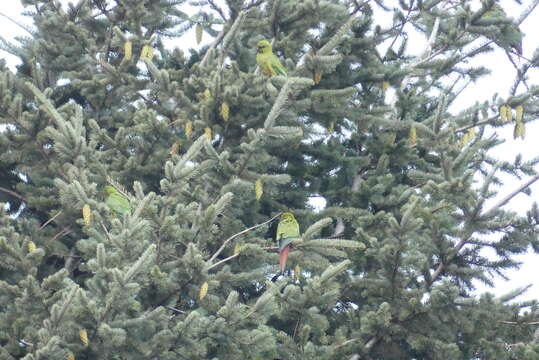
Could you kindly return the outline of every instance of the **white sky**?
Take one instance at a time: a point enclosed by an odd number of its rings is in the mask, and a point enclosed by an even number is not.
[[[457,109],[472,105],[477,101],[481,104],[484,100],[491,99],[494,92],[498,92],[500,96],[505,97],[512,83],[515,71],[502,51],[497,50],[494,54],[484,55],[474,60],[471,64],[481,63],[494,70],[492,75],[485,77],[468,88],[454,105],[453,109]],[[512,161],[518,153],[522,153],[524,161],[539,155],[539,148],[534,142],[533,135],[539,132],[539,121],[526,125],[526,132],[527,136],[525,140],[513,140],[512,132],[514,127],[511,125],[499,130],[499,134],[505,138],[506,142],[490,153],[502,160]],[[517,257],[523,264],[519,270],[507,272],[511,280],[507,282],[501,279],[496,280],[496,285],[494,289],[487,289],[478,284],[480,292],[488,290],[498,295],[506,293],[515,288],[536,282],[539,272],[539,262],[536,255],[531,253]],[[522,31],[528,35],[523,38],[523,48],[524,56],[530,58],[532,53],[539,44],[539,37],[536,36],[539,19],[539,7],[521,26]],[[27,26],[32,26],[28,18],[21,16],[23,8],[19,0],[4,0],[0,12]],[[519,214],[524,214],[529,208],[539,190],[539,182],[531,186],[532,192],[531,198],[521,193],[511,201],[508,206]],[[1,15],[0,22],[1,36],[10,42],[17,36],[28,36],[25,31]],[[512,17],[517,18],[526,5],[530,4],[532,0],[523,0],[524,6],[518,6],[514,1],[502,0],[502,4],[506,10]],[[192,28],[181,41],[173,40],[168,43],[173,46],[181,43],[186,48],[192,47],[196,48],[194,31]],[[501,190],[498,198],[503,197],[517,187],[520,182],[511,181],[506,183],[505,187]],[[519,299],[539,299],[539,283],[532,287],[527,294]],[[5,58],[12,70],[18,60],[0,49],[0,57]],[[539,76],[536,71],[528,83],[533,84],[539,83]],[[205,33],[201,46],[210,42],[209,34]],[[425,42],[423,38],[411,39],[411,41]],[[480,0],[471,0],[471,4],[478,5]],[[386,20],[391,20],[389,16],[384,16]],[[61,0],[65,5],[67,0]],[[496,199],[489,203],[494,203]]]

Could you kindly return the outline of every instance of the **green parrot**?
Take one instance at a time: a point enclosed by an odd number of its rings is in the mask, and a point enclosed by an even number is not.
[[[508,18],[504,10],[498,3],[494,2],[491,9],[486,13],[482,19],[489,21],[494,20],[509,22],[500,26],[501,36],[496,38],[492,40],[505,49],[512,48],[520,55],[522,55],[522,38],[523,36],[517,24],[515,24],[512,20]]]
[[[257,50],[256,60],[263,74],[269,77],[279,75],[287,76],[287,74],[279,59],[272,51],[272,47],[271,43],[267,40],[262,40],[257,43]]]
[[[276,239],[278,243],[279,247],[279,264],[280,272],[283,273],[286,267],[286,264],[290,248],[292,241],[300,237],[299,225],[295,218],[293,214],[289,212],[285,212],[280,216],[280,220],[277,227],[276,235]]]
[[[123,216],[126,213],[131,211],[131,207],[129,201],[122,195],[112,186],[104,186],[104,190],[108,195],[105,202],[114,212],[119,214]]]

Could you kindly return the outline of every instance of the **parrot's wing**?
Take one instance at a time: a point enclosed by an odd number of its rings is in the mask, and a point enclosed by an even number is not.
[[[260,68],[262,68],[264,63],[263,58],[263,54],[258,53],[256,56],[256,60],[257,64]]]
[[[514,48],[517,52],[517,53],[521,55],[522,53],[522,34],[519,28],[515,26],[509,26],[504,35],[506,39],[510,46]]]
[[[294,219],[292,223],[289,224],[288,234],[292,237],[300,237],[300,233],[299,226],[298,222]]]
[[[128,200],[122,197],[121,199],[120,206],[125,214],[126,211],[127,212],[131,211],[131,206]]]
[[[277,74],[273,67],[272,67],[270,63],[266,62],[262,68],[263,71],[265,75],[270,76],[274,76]]]
[[[115,206],[115,202],[113,200],[111,195],[109,195],[106,199],[105,203],[112,209],[114,210]]]
[[[275,73],[276,73],[283,76],[287,76],[287,74],[279,59],[275,54],[271,54],[271,56],[269,60],[270,64],[270,65]]]
[[[279,250],[281,251],[294,240],[300,237],[299,225],[295,219],[292,219],[292,221],[285,221],[287,222],[280,221],[277,228],[277,240],[279,244]]]
[[[267,76],[271,76],[276,75],[276,74],[272,67],[271,67],[268,54],[264,54],[260,53],[256,55],[257,64],[259,65],[261,72]]]
[[[506,49],[510,47],[514,48],[518,54],[522,55],[522,34],[518,26],[514,24],[508,24],[502,27],[502,34],[501,38],[494,40],[497,44]],[[507,21],[511,20],[503,9],[499,4],[494,3],[490,11],[485,14],[487,18],[493,18]]]
[[[276,241],[280,242],[280,241],[282,237],[284,232],[283,229],[283,223],[281,222],[279,222],[277,227],[276,234]]]
[[[293,242],[298,237],[285,237],[280,240],[279,243],[279,251],[281,252],[285,247]]]
[[[107,198],[106,203],[110,208],[121,215],[123,215],[127,212],[131,210],[131,207],[128,200],[123,197],[119,194],[117,193],[113,193]]]

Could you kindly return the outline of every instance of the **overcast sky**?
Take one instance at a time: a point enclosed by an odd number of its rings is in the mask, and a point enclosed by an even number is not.
[[[474,60],[471,64],[482,64],[494,70],[491,75],[482,79],[466,90],[451,109],[457,109],[472,105],[477,101],[481,103],[492,98],[495,91],[502,97],[506,97],[515,74],[514,70],[503,51],[499,50]],[[479,291],[491,291],[498,295],[506,293],[515,288],[536,282],[537,284],[530,289],[527,294],[519,299],[539,299],[539,281],[536,280],[539,275],[539,256],[530,252],[517,258],[524,263],[519,270],[511,271],[507,273],[511,280],[497,279],[495,289],[489,289],[479,286]],[[539,122],[526,125],[526,132],[527,136],[525,140],[512,140],[513,125],[497,131],[507,140],[490,154],[502,160],[512,161],[518,153],[523,153],[523,160],[530,159],[539,155],[539,147],[534,142],[533,135],[539,132]],[[529,58],[539,44],[539,39],[537,35],[537,25],[539,21],[539,8],[520,26],[522,30],[526,35],[523,40],[523,50],[524,56]],[[31,23],[28,18],[21,15],[24,10],[19,0],[3,0],[0,14],[5,15],[26,26],[31,27]],[[521,194],[514,198],[508,206],[519,214],[524,214],[530,207],[533,200],[538,199],[539,183],[532,185],[532,197]],[[1,35],[5,40],[12,41],[18,36],[28,36],[24,30],[5,17],[0,15],[0,23]],[[507,13],[516,19],[532,0],[524,0],[522,7],[511,0],[503,0],[502,3]],[[181,43],[183,48],[195,47],[193,30],[190,30],[181,41],[173,40],[167,42],[173,46]],[[516,188],[526,179],[519,181],[509,180],[500,191],[497,198],[501,198]],[[17,59],[0,49],[0,57],[5,58],[12,70],[17,63]],[[538,72],[534,72],[529,84],[539,84]],[[210,41],[208,34],[204,34],[203,45]],[[425,39],[419,38],[411,40],[424,43]],[[477,6],[480,1],[472,0],[471,3]],[[385,19],[391,21],[391,16],[384,16]],[[489,202],[493,204],[496,200]],[[64,0],[61,3],[68,3]]]

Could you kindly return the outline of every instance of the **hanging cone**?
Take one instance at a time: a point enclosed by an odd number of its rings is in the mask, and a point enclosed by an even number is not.
[[[197,23],[195,29],[196,36],[196,40],[197,44],[200,44],[202,40],[203,32],[203,28],[201,23]]]
[[[83,218],[84,222],[85,225],[88,226],[91,224],[91,210],[89,205],[87,204],[85,204],[82,209]]]
[[[501,105],[499,111],[500,116],[500,120],[504,123],[508,122],[507,121],[507,106],[505,105]]]
[[[220,114],[224,121],[228,121],[229,117],[229,105],[225,102],[224,101],[221,105],[220,110]]]
[[[171,149],[169,151],[170,155],[173,156],[178,154],[180,146],[180,144],[177,140],[171,147]]]
[[[255,183],[255,194],[256,200],[260,200],[261,196],[262,198],[263,190],[263,184],[261,179],[257,179]]]
[[[207,88],[206,88],[203,94],[205,100],[209,101],[211,98],[211,93],[209,89]]]
[[[326,135],[331,135],[333,133],[334,129],[334,121],[330,121],[330,122],[326,130]]]
[[[522,105],[518,105],[516,109],[516,114],[515,119],[517,123],[520,122],[522,122],[523,114],[523,107]]]
[[[315,84],[316,84],[320,83],[322,76],[321,72],[319,71],[315,71],[313,75],[313,80]]]
[[[294,276],[295,280],[299,281],[301,278],[301,268],[299,264],[297,264],[294,269]]]
[[[207,282],[204,282],[201,287],[199,293],[199,300],[201,300],[206,296],[208,291],[208,287],[209,287]]]
[[[237,255],[241,253],[241,246],[240,244],[236,244],[234,248],[234,255]]]
[[[411,145],[416,145],[417,143],[417,134],[415,126],[412,125],[409,132],[409,141]]]
[[[513,136],[514,138],[515,139],[519,137],[522,139],[526,138],[525,137],[525,126],[523,122],[517,122],[514,128]]]
[[[132,56],[132,42],[130,41],[126,41],[124,45],[124,59],[123,57],[122,61],[127,61],[131,60]]]
[[[189,120],[185,125],[185,134],[188,139],[191,138],[193,130],[193,124],[191,120]]]
[[[90,345],[89,344],[89,340],[88,338],[87,331],[85,329],[81,329],[79,332],[79,336],[82,343],[86,346]]]

